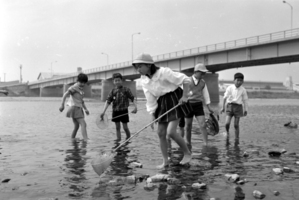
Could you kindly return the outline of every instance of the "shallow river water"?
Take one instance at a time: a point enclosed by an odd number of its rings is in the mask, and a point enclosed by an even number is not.
[[[254,190],[259,190],[267,196],[263,199],[279,199],[288,200],[299,199],[299,165],[295,163],[299,160],[299,129],[291,129],[283,127],[285,123],[291,121],[299,123],[299,100],[250,100],[249,115],[240,119],[240,142],[235,144],[232,125],[230,143],[226,143],[222,133],[209,138],[209,146],[204,148],[198,126],[194,124],[192,143],[193,158],[189,166],[180,166],[176,165],[182,158],[182,154],[176,143],[172,142],[170,167],[162,170],[156,169],[157,165],[161,164],[161,156],[157,134],[148,127],[130,142],[121,148],[104,174],[100,177],[92,170],[91,161],[103,152],[108,152],[119,144],[116,140],[114,123],[110,123],[108,128],[100,130],[96,125],[96,118],[105,104],[93,100],[85,101],[91,113],[86,119],[89,139],[86,143],[81,140],[82,136],[79,129],[76,141],[70,138],[73,126],[71,120],[58,111],[60,100],[55,98],[22,98],[0,97],[0,200],[6,200],[91,199],[195,199],[208,199],[212,198],[224,200],[243,199],[249,200],[254,198],[252,194]],[[163,173],[180,180],[181,184],[172,184],[165,182],[157,183],[157,187],[151,190],[144,190],[145,181],[141,181],[134,184],[127,183],[115,186],[111,185],[99,184],[101,178],[111,179],[133,175],[137,176],[162,174]],[[137,106],[141,110],[136,114],[130,114],[129,128],[133,134],[149,123],[150,117],[145,110],[145,102],[139,101]],[[243,185],[229,182],[224,175],[229,173],[236,173],[248,181]],[[272,168],[290,167],[293,171],[282,175],[274,175]],[[280,157],[269,157],[268,151],[285,149],[287,152]],[[192,189],[191,185],[196,182],[203,182],[207,184],[207,189]],[[136,161],[142,163],[144,168],[137,168],[131,167],[131,163]],[[224,124],[224,114],[220,118],[220,125]],[[280,196],[274,196],[273,191],[280,191]],[[111,106],[106,113],[111,116]],[[122,141],[126,138],[122,130]],[[242,156],[246,150],[248,157]],[[224,132],[223,125],[220,132]]]

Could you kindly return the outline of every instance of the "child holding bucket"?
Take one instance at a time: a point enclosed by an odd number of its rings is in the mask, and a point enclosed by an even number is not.
[[[229,130],[232,117],[234,117],[235,139],[236,142],[240,141],[239,140],[239,123],[240,117],[245,116],[247,115],[248,107],[248,98],[246,90],[242,85],[244,80],[244,75],[241,73],[236,73],[234,76],[234,84],[229,86],[224,94],[223,101],[223,107],[220,112],[223,113],[225,110],[225,104],[226,106],[226,121],[225,123],[227,142],[229,141]],[[244,113],[243,110],[243,106],[241,105],[244,105]]]
[[[77,82],[67,90],[64,94],[62,98],[62,103],[60,108],[58,109],[62,112],[64,110],[64,106],[66,98],[70,95],[70,98],[68,103],[70,107],[67,112],[66,116],[70,118],[72,118],[72,120],[74,124],[74,129],[72,133],[72,138],[75,138],[78,130],[81,125],[81,130],[84,141],[88,139],[86,127],[86,122],[85,122],[83,109],[88,116],[89,112],[83,100],[83,98],[84,94],[83,89],[85,85],[88,81],[88,78],[86,74],[80,73],[77,77]]]
[[[175,72],[168,68],[160,67],[155,65],[151,55],[144,53],[138,56],[133,62],[133,66],[141,75],[140,81],[147,100],[146,104],[147,110],[152,116],[153,121],[162,116],[158,121],[158,125],[157,132],[159,137],[161,150],[163,158],[163,163],[157,167],[160,168],[166,167],[169,163],[167,151],[168,145],[167,138],[171,138],[179,145],[183,152],[184,156],[180,164],[184,165],[190,162],[193,157],[181,135],[177,133],[176,129],[180,118],[188,114],[191,110],[190,106],[187,102],[190,82],[190,79],[185,75],[183,73]],[[183,84],[184,90],[180,89]],[[176,105],[180,105],[172,110]],[[172,111],[167,113],[168,109]]]
[[[104,116],[107,109],[109,105],[113,102],[112,109],[113,109],[112,114],[112,121],[115,122],[117,138],[119,140],[121,139],[120,124],[120,122],[122,122],[123,128],[126,134],[127,138],[127,139],[131,137],[130,131],[127,124],[129,121],[128,106],[129,108],[129,100],[131,100],[135,108],[132,112],[133,113],[137,113],[137,106],[134,99],[135,99],[130,89],[129,88],[122,85],[122,81],[123,77],[120,73],[116,73],[114,74],[113,75],[113,82],[115,86],[108,95],[105,105],[104,110],[100,116],[102,120]]]

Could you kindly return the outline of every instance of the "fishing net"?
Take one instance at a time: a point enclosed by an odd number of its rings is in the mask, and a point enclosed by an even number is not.
[[[218,121],[215,116],[211,113],[210,114],[208,119],[206,119],[205,124],[206,122],[206,127],[208,135],[214,136],[218,134],[219,132],[219,126]]]
[[[105,113],[102,119],[100,114],[99,114],[96,119],[96,124],[99,129],[104,129],[108,128],[109,124],[109,122],[108,117]]]
[[[100,176],[110,165],[113,159],[114,155],[114,153],[110,152],[112,153],[105,153],[98,156],[93,160],[92,159],[91,164],[95,172]]]

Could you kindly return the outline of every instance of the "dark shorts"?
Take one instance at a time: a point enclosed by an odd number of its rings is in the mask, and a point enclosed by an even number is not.
[[[66,114],[67,117],[76,119],[83,118],[84,118],[84,116],[83,109],[81,107],[71,106],[68,110]]]
[[[192,109],[192,113],[191,111],[187,116],[184,117],[187,118],[193,118],[194,116],[198,117],[196,116],[201,116],[205,115],[204,112],[203,106],[202,102],[197,102],[195,103],[190,103]]]
[[[242,117],[243,115],[243,106],[239,104],[232,103],[228,103],[227,106],[226,111],[226,115],[230,116],[233,117],[231,116],[238,117]]]
[[[128,109],[124,109],[126,110],[118,111],[113,111],[112,114],[112,120],[113,122],[117,122],[128,123],[129,122],[129,118]]]

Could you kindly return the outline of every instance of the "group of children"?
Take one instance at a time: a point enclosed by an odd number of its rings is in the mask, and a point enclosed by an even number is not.
[[[201,63],[197,64],[194,68],[194,73],[190,78],[182,73],[173,71],[169,68],[156,66],[150,54],[142,53],[136,57],[132,64],[137,72],[141,74],[140,80],[146,99],[146,106],[147,110],[151,116],[151,121],[157,123],[157,129],[163,161],[159,168],[166,167],[169,163],[169,159],[167,151],[169,138],[173,139],[180,147],[184,154],[184,156],[180,163],[183,165],[190,162],[192,158],[191,148],[191,133],[193,119],[194,115],[200,127],[200,131],[203,135],[204,144],[208,145],[208,140],[205,122],[204,105],[208,108],[209,112],[214,113],[210,106],[210,101],[208,89],[203,77],[208,71],[205,65]],[[130,132],[127,124],[129,120],[128,108],[130,99],[134,106],[132,113],[137,113],[137,106],[133,95],[130,89],[122,85],[122,75],[118,73],[113,75],[113,82],[115,86],[108,95],[101,117],[103,118],[108,107],[112,102],[112,121],[115,122],[116,128],[117,139],[121,139],[120,122],[122,122],[123,128],[128,139],[130,136]],[[242,86],[244,77],[241,73],[234,74],[234,85],[229,86],[224,95],[223,106],[220,112],[226,112],[226,122],[225,126],[228,140],[229,140],[229,129],[232,117],[234,117],[235,139],[239,140],[239,123],[240,117],[247,115],[248,107],[247,101],[248,97],[245,88]],[[66,116],[72,118],[74,124],[74,128],[72,138],[75,137],[80,124],[82,133],[84,139],[88,139],[85,124],[83,109],[88,116],[89,113],[83,101],[83,87],[88,81],[88,77],[84,74],[78,74],[77,83],[68,89],[63,96],[60,111],[63,111],[65,102],[67,96],[71,95],[69,102],[70,107]],[[184,131],[186,123],[186,143],[184,139]],[[182,133],[177,132],[178,124]]]

